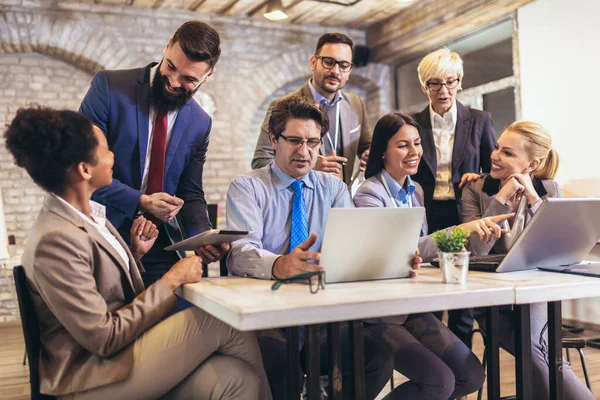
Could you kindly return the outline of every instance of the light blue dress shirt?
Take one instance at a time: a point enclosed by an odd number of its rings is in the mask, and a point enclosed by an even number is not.
[[[409,175],[405,181],[404,186],[400,186],[400,184],[393,178],[389,174],[385,169],[382,169],[382,174],[395,200],[398,207],[410,207],[409,200],[415,190],[415,186]]]
[[[236,177],[231,183],[227,196],[227,228],[234,230],[246,230],[251,232],[248,236],[233,243],[227,259],[228,270],[234,275],[265,279],[272,279],[271,273],[274,262],[280,256],[289,253],[292,199],[294,192],[290,185],[296,180],[282,171],[275,162],[267,166]],[[327,213],[330,208],[339,207],[353,207],[347,187],[339,177],[318,171],[311,171],[301,180],[305,183],[303,192],[308,220],[308,233],[316,232],[318,236],[316,243],[311,247],[310,251],[320,251]]]
[[[329,120],[329,131],[323,139],[324,150],[325,154],[330,154],[333,150],[333,146],[335,146],[336,154],[343,157],[343,139],[339,128],[340,124],[338,110],[341,105],[340,102],[343,98],[340,90],[337,91],[334,98],[331,102],[321,95],[315,88],[312,83],[312,78],[308,80],[308,85],[314,99],[320,103],[325,107]],[[338,132],[337,137],[337,142],[336,139],[336,132]]]

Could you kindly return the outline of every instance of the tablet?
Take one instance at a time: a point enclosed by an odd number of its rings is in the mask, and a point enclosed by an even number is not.
[[[183,250],[184,251],[192,251],[197,249],[198,247],[208,245],[217,245],[223,243],[230,243],[245,237],[250,232],[246,231],[240,231],[216,229],[212,229],[163,248],[166,250],[173,251]]]

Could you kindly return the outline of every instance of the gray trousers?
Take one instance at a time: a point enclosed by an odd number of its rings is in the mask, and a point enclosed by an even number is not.
[[[549,400],[549,371],[548,348],[548,330],[547,303],[535,303],[530,306],[530,318],[532,353],[532,373],[534,395],[533,400]],[[563,390],[565,400],[595,400],[594,396],[585,385],[575,374],[566,360],[563,364]],[[515,355],[515,314],[513,310],[501,308],[499,322],[499,344],[510,353]],[[485,331],[486,321],[486,314],[484,309],[476,309],[475,315],[480,327]]]
[[[270,400],[271,396],[258,345],[255,334],[251,332],[239,332],[194,306],[178,313],[164,320],[147,331],[134,342],[134,360],[130,375],[123,381],[62,397],[61,399],[93,400],[118,399],[157,399],[208,400],[219,399]]]
[[[385,400],[407,399],[438,400],[446,400],[452,397],[460,397],[476,391],[483,385],[484,379],[483,367],[478,359],[463,342],[458,339],[445,325],[431,313],[410,315],[402,325],[382,324],[365,325],[370,335],[387,344],[390,348],[394,357],[394,368],[410,380],[397,387],[385,397]]]

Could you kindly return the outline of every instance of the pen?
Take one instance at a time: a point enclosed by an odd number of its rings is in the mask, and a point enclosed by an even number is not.
[[[341,164],[341,165],[346,166],[346,163],[341,161],[337,161],[337,160],[335,161]],[[320,154],[317,156],[320,158],[324,158],[327,157]]]

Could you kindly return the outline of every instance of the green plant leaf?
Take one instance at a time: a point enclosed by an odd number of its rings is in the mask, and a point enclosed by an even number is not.
[[[434,241],[439,251],[444,252],[461,252],[463,247],[466,243],[470,235],[466,231],[461,228],[455,228],[451,232],[447,229],[435,232],[433,236]]]

